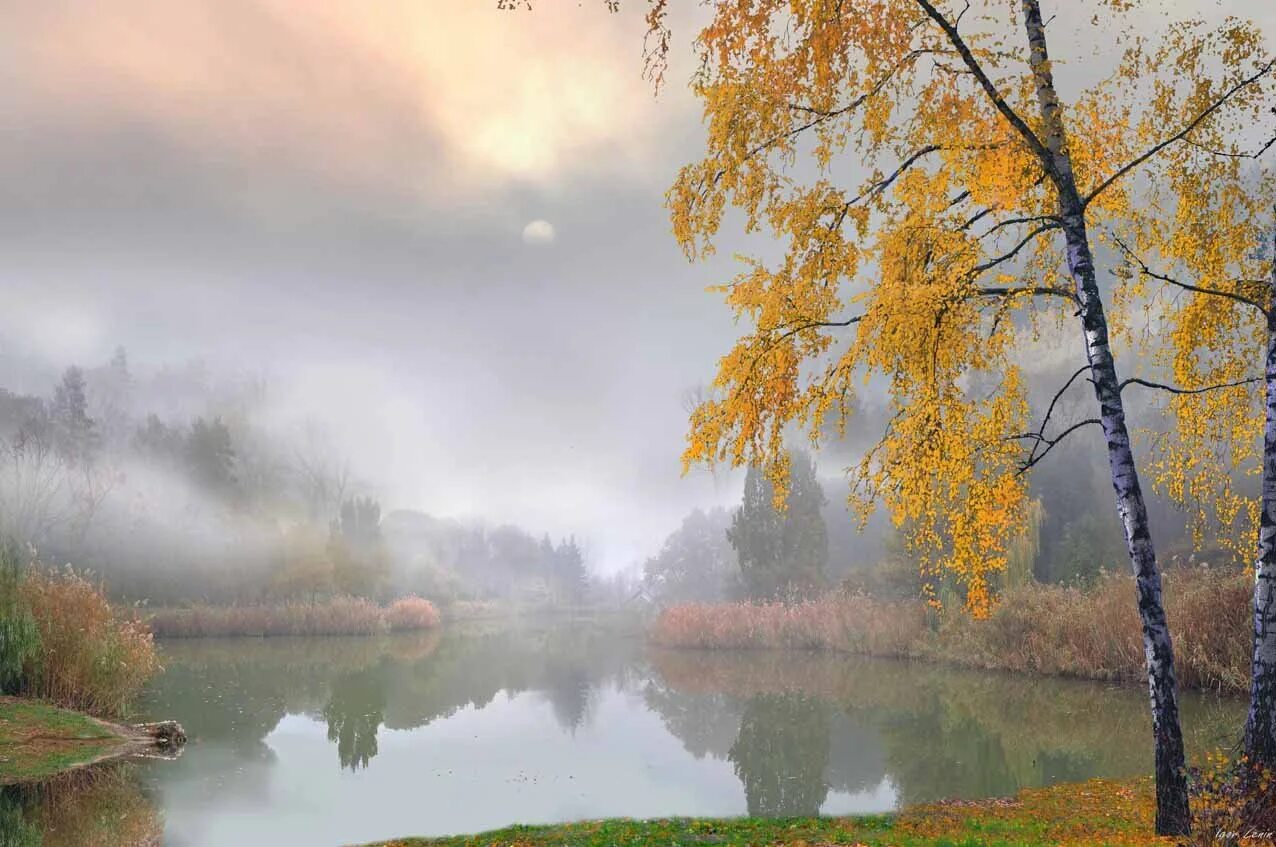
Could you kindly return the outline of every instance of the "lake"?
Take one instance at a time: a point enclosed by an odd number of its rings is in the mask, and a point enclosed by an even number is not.
[[[453,624],[442,633],[380,638],[238,639],[162,642],[167,670],[147,691],[142,717],[178,719],[191,737],[180,760],[128,762],[67,790],[10,789],[0,810],[0,827],[16,805],[46,830],[46,844],[87,844],[80,828],[109,817],[126,844],[131,832],[162,831],[164,845],[344,845],[400,836],[475,832],[511,824],[609,817],[848,814],[887,811],[917,801],[1007,795],[1023,787],[1096,777],[1129,777],[1151,772],[1151,741],[1143,688],[959,670],[934,665],[815,653],[666,651],[647,647],[638,628],[592,621]],[[1243,702],[1189,692],[1181,704],[1189,748],[1198,753],[1233,743],[1243,719]]]

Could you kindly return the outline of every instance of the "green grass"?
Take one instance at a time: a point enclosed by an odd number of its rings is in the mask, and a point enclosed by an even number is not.
[[[103,757],[128,741],[108,727],[84,714],[55,707],[37,701],[0,697],[0,784],[42,779],[68,769]]]
[[[433,839],[410,838],[382,843],[382,847],[607,847],[648,845],[665,847],[783,845],[818,847],[825,845],[863,845],[871,847],[1027,847],[1038,845],[1135,845],[1176,843],[1152,836],[1152,790],[1149,780],[1126,783],[1095,780],[1084,783],[1026,790],[1013,799],[940,803],[908,808],[898,814],[842,818],[763,819],[753,818],[709,819],[684,818],[644,821],[621,819],[547,826],[517,826],[482,834]]]

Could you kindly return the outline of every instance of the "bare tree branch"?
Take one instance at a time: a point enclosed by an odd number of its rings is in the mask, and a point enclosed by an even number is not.
[[[1169,146],[1185,138],[1212,114],[1236,94],[1268,74],[1276,65],[1276,60],[1272,60],[1252,75],[1238,82],[1205,109],[1176,134],[1165,139],[1124,165],[1101,183],[1082,200],[1083,209],[1101,193],[1128,173]]]
[[[1021,464],[1016,474],[1021,475],[1043,460],[1048,453],[1070,435],[1078,430],[1090,425],[1101,425],[1102,421],[1097,418],[1089,418],[1076,423],[1070,426],[1054,438],[1049,438],[1037,433],[1024,433],[1011,437],[1015,439],[1026,439],[1035,441],[1034,448],[1027,459]],[[1036,446],[1046,445],[1040,453],[1036,452]]]
[[[982,287],[974,290],[973,295],[983,297],[1010,297],[1027,294],[1035,296],[1054,296],[1066,299],[1080,306],[1080,302],[1074,292],[1065,288],[1050,286],[1026,286],[1024,287]]]
[[[1257,310],[1266,317],[1269,316],[1267,309],[1260,303],[1237,293],[1220,289],[1209,288],[1193,285],[1154,271],[1119,237],[1113,236],[1114,240],[1130,260],[1138,264],[1142,274],[1151,278],[1197,293],[1221,297],[1233,300],[1249,306]]]
[[[973,278],[1013,258],[1026,246],[1043,233],[1051,230],[1060,228],[1060,224],[1056,220],[1044,224],[1035,229],[1018,242],[1015,247],[1005,254],[975,266],[969,274]]]
[[[1235,387],[1262,382],[1265,377],[1257,376],[1226,383],[1215,384],[1191,389],[1183,388],[1150,381],[1139,378],[1128,378],[1120,383],[1119,391],[1130,385],[1134,385],[1161,390],[1180,395],[1192,395],[1206,393],[1212,391]]]

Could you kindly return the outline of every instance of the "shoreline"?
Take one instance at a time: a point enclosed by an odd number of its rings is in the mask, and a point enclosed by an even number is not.
[[[518,825],[479,834],[424,838],[402,838],[368,844],[364,847],[478,847],[516,845],[520,847],[610,847],[616,845],[783,845],[853,844],[868,847],[939,847],[943,845],[978,844],[982,847],[1033,847],[1037,845],[1173,845],[1179,840],[1153,836],[1154,790],[1149,777],[1127,783],[1100,779],[1021,791],[1014,797],[970,801],[952,800],[907,807],[892,814],[844,817],[762,818],[677,818],[645,820],[618,818],[572,823],[530,826]]]
[[[179,754],[186,737],[175,723],[129,725],[114,722],[28,698],[0,696],[0,786],[41,781],[61,774],[118,759],[141,756],[171,757]],[[176,739],[170,733],[174,730],[181,735]]]

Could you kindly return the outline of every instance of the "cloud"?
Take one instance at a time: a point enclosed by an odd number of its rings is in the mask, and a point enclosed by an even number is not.
[[[27,81],[0,93],[0,108],[22,140],[54,134],[59,145],[96,136],[148,136],[185,151],[207,171],[221,171],[228,194],[248,187],[249,201],[260,202],[254,177],[269,170],[272,181],[321,180],[343,191],[397,194],[430,206],[461,201],[477,187],[550,183],[569,169],[590,169],[621,177],[642,178],[643,164],[662,123],[676,115],[668,100],[657,103],[642,76],[640,3],[615,16],[592,6],[546,4],[532,12],[503,12],[481,0],[384,0],[370,4],[347,0],[191,0],[174,4],[127,0],[107,5],[86,0],[62,0],[8,8],[0,43],[0,74]],[[22,159],[41,155],[39,145],[19,143],[5,146]]]

